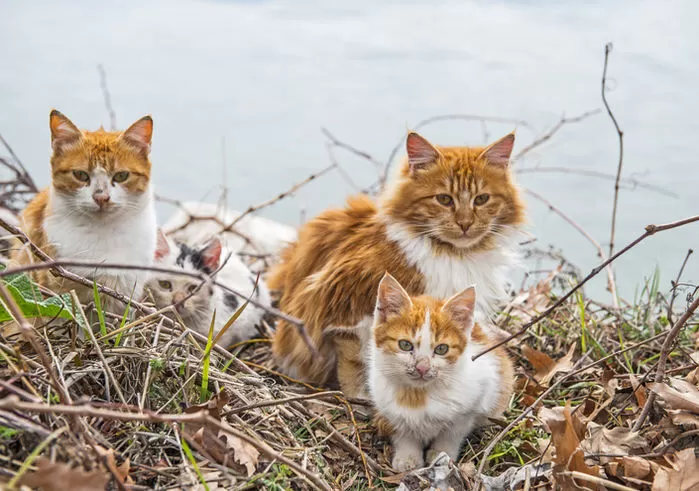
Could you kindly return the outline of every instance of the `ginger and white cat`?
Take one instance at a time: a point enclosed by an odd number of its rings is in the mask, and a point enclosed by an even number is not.
[[[474,320],[476,301],[475,287],[470,287],[444,301],[427,296],[411,297],[392,276],[386,273],[379,286],[373,325],[364,339],[367,362],[369,394],[378,414],[389,423],[394,450],[393,467],[399,472],[423,466],[426,446],[428,464],[443,451],[457,461],[462,443],[475,427],[486,422],[487,418],[500,416],[507,407],[513,389],[513,366],[504,349],[498,348],[473,361],[471,357],[493,342]]]
[[[436,147],[415,132],[407,136],[407,159],[401,168],[397,181],[384,192],[377,205],[367,196],[350,197],[346,208],[325,211],[302,227],[297,241],[284,251],[281,263],[272,270],[268,282],[270,288],[282,291],[280,309],[302,320],[308,333],[322,356],[314,358],[294,326],[280,322],[273,340],[273,351],[279,367],[294,376],[319,385],[330,381],[336,376],[343,390],[350,396],[362,396],[364,387],[364,367],[358,338],[350,332],[341,335],[331,334],[337,326],[353,327],[371,320],[379,282],[386,271],[394,275],[411,295],[427,294],[439,298],[446,298],[473,284],[479,287],[478,310],[486,317],[506,295],[508,271],[518,258],[515,250],[520,226],[524,221],[524,207],[509,167],[509,159],[514,143],[514,134],[509,134],[487,147]]]
[[[174,274],[154,273],[147,287],[159,309],[173,304],[188,328],[207,336],[215,310],[214,337],[218,333],[248,297],[268,308],[271,304],[270,293],[261,278],[254,290],[257,275],[252,273],[236,254],[229,255],[219,239],[215,237],[200,245],[189,245],[179,242],[172,243],[159,229],[156,255],[156,265],[171,268],[178,268],[195,273],[215,274],[216,281],[246,296],[244,299],[213,284],[205,284],[197,291],[200,281],[194,278]],[[263,309],[250,303],[218,341],[221,346],[227,347],[235,343],[255,337],[259,325],[265,313]],[[222,258],[227,258],[225,264],[219,269]]]
[[[141,118],[123,132],[107,132],[101,128],[96,131],[81,131],[66,117],[54,109],[50,114],[51,139],[53,152],[51,158],[51,185],[42,191],[32,200],[23,213],[21,227],[31,241],[55,259],[116,263],[140,266],[152,265],[156,244],[156,219],[151,182],[151,163],[149,159],[153,125],[151,116]],[[68,269],[91,278],[128,296],[140,297],[148,272],[144,270],[111,270],[73,267]],[[76,288],[82,300],[89,300],[92,295],[91,289],[73,284],[42,270],[34,274],[36,281],[52,290],[61,292]],[[13,263],[28,264],[35,260],[26,246],[13,253]]]

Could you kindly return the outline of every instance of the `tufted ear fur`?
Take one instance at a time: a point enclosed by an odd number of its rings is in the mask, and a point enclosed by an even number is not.
[[[204,267],[213,273],[219,267],[221,252],[222,254],[222,244],[219,238],[215,237],[208,241],[200,251]]]
[[[407,137],[406,143],[406,147],[410,169],[410,174],[413,175],[418,171],[423,170],[436,163],[442,154],[430,143],[426,139],[415,132],[410,132]]]
[[[476,297],[475,286],[470,286],[461,292],[456,294],[446,301],[441,310],[448,314],[453,321],[468,335],[471,331],[474,325],[474,316]]]
[[[394,277],[386,272],[379,285],[377,300],[375,311],[375,315],[377,323],[382,323],[391,317],[400,313],[403,309],[408,308],[412,305],[412,301],[407,293]]]
[[[135,147],[145,155],[146,155],[150,152],[153,127],[153,121],[151,116],[146,116],[133,123],[122,135],[122,139],[129,144]]]
[[[485,159],[490,165],[502,168],[506,168],[508,167],[515,140],[514,132],[507,135],[485,148],[479,156],[479,159]]]
[[[53,109],[50,114],[50,121],[51,141],[52,147],[55,153],[59,153],[68,148],[80,142],[83,137],[82,133],[67,117],[57,110]]]
[[[155,255],[155,259],[159,260],[167,256],[170,252],[170,247],[169,242],[162,229],[158,228],[157,231],[157,239]]]

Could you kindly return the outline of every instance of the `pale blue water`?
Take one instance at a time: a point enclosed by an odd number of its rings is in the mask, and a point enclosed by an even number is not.
[[[535,131],[519,127],[517,151],[565,114],[572,116],[601,106],[600,80],[605,42],[614,41],[609,73],[614,87],[608,98],[626,134],[625,174],[676,192],[677,199],[643,190],[621,192],[617,243],[621,245],[641,233],[646,224],[672,221],[698,212],[696,143],[699,132],[699,36],[696,32],[699,4],[692,1],[553,2],[549,1],[405,2],[250,1],[68,2],[0,0],[0,130],[42,185],[48,183],[48,111],[55,106],[82,127],[108,125],[96,64],[105,64],[118,124],[123,127],[148,112],[156,119],[153,152],[155,186],[161,194],[182,199],[216,198],[222,183],[229,187],[229,203],[237,208],[265,200],[329,163],[321,127],[383,161],[406,130],[422,119],[438,114],[463,113],[516,118],[528,121]],[[617,159],[617,137],[606,115],[601,114],[566,128],[516,166],[559,166],[614,173]],[[613,182],[565,174],[525,174],[519,180],[570,215],[605,246],[608,241]],[[626,296],[659,264],[666,289],[689,247],[697,246],[699,224],[654,237],[617,263],[618,284]],[[542,205],[531,200],[531,229],[542,247],[552,243],[586,271],[597,262],[596,252],[577,232]],[[304,209],[309,216],[328,206],[340,204],[353,188],[337,174],[324,177],[266,212],[268,216],[296,224]],[[422,133],[438,144],[483,143],[483,129],[480,123],[451,121],[428,126]],[[338,151],[338,158],[359,187],[367,186],[377,177],[371,164]],[[507,133],[513,124],[487,124],[491,139]],[[685,278],[699,281],[699,260],[691,260]],[[602,279],[593,287],[604,297]]]

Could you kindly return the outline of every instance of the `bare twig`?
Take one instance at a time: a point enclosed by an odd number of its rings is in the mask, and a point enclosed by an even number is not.
[[[657,233],[686,225],[695,222],[699,221],[699,215],[665,224],[659,225],[651,224],[645,227],[645,232],[612,256],[597,266],[582,280],[542,313],[524,325],[520,330],[473,356],[472,359],[475,360],[481,356],[505,344],[511,340],[522,335],[531,327],[547,317],[561,305],[586,283],[619,257],[623,255],[645,239]]]
[[[699,307],[699,296],[697,296],[682,316],[678,319],[669,332],[662,346],[655,376],[655,382],[662,383],[665,376],[666,366],[668,356],[671,350],[676,338],[681,330],[690,318]],[[636,432],[641,428],[653,405],[656,399],[656,393],[652,390],[648,397],[641,413],[633,428]]]
[[[99,73],[100,79],[100,85],[103,95],[105,106],[107,110],[109,116],[110,124],[110,131],[116,131],[117,129],[116,114],[112,106],[110,92],[108,87],[107,78],[106,72],[102,64],[98,64],[97,67]]]
[[[209,425],[234,436],[253,446],[268,458],[276,460],[287,465],[299,475],[320,489],[330,490],[332,489],[315,474],[302,467],[292,460],[277,452],[267,444],[209,415],[207,409],[191,413],[179,414],[157,414],[150,411],[141,411],[137,407],[125,406],[123,411],[95,407],[90,405],[49,404],[20,401],[18,397],[13,395],[0,399],[0,409],[25,411],[41,414],[65,414],[77,416],[86,416],[121,421],[137,421],[161,423],[199,423],[203,425]]]
[[[586,176],[610,180],[615,181],[617,177],[613,174],[590,170],[580,169],[576,169],[565,167],[550,167],[532,167],[518,168],[514,171],[516,174],[533,173],[559,173]],[[635,177],[621,179],[621,183],[629,185],[626,189],[634,190],[636,188],[640,188],[652,191],[668,197],[676,198],[680,196],[672,190],[644,182],[640,181]]]
[[[562,383],[566,380],[572,377],[576,373],[575,369],[585,359],[585,355],[578,360],[573,368],[573,372],[562,377],[557,380],[547,389],[517,417],[493,438],[483,452],[476,476],[479,482],[474,489],[481,489],[480,484],[480,476],[482,476],[488,457],[497,444],[504,436],[530,413],[542,401]]]
[[[269,206],[291,195],[302,187],[318,178],[335,168],[337,164],[333,163],[317,172],[312,174],[302,181],[292,186],[287,190],[270,199],[256,205],[251,206],[229,223],[223,226],[220,232],[232,231],[236,224],[240,222],[243,218],[252,213]]]
[[[238,414],[245,411],[257,408],[281,405],[296,401],[303,401],[311,399],[321,399],[331,397],[341,396],[344,394],[339,391],[326,391],[324,392],[319,392],[289,397],[281,399],[274,399],[255,403],[233,409],[222,414],[222,416],[225,416],[233,414]]]
[[[524,188],[525,193],[530,195],[547,205],[550,210],[557,214],[572,226],[588,240],[597,250],[598,257],[604,262],[607,258],[603,249],[599,243],[579,224],[561,210],[556,207],[549,201],[539,194],[529,189]],[[617,292],[615,282],[614,275],[610,265],[609,264],[606,268],[608,279],[608,288],[612,295],[612,301],[614,308],[618,308]]]
[[[29,343],[37,354],[50,379],[52,387],[58,396],[61,402],[68,403],[70,398],[65,388],[60,382],[54,368],[51,363],[49,358],[37,337],[33,328],[25,319],[7,287],[4,283],[0,282],[0,297],[2,297],[2,302],[17,324],[20,328],[23,336]]]
[[[672,290],[672,294],[671,299],[669,303],[667,316],[670,324],[674,323],[673,319],[674,315],[673,310],[675,300],[677,296],[677,290],[679,285],[680,279],[683,273],[687,263],[691,255],[694,251],[690,248],[687,253],[679,270],[675,280],[671,282]]]
[[[579,122],[591,116],[598,114],[601,110],[595,109],[586,112],[574,117],[568,118],[563,115],[557,123],[548,131],[534,140],[533,142],[526,146],[511,159],[511,163],[514,163],[519,160],[531,151],[545,143],[549,140],[565,125]]]
[[[605,52],[604,63],[601,86],[601,93],[603,102],[609,116],[612,121],[617,133],[619,141],[619,156],[616,176],[614,190],[614,196],[611,225],[610,238],[609,255],[613,255],[615,236],[616,220],[620,182],[623,164],[623,133],[609,105],[606,97],[607,83],[607,72],[609,55],[613,47],[611,43],[605,44]]]

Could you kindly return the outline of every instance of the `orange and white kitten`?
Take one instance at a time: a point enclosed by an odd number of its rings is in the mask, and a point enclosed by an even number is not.
[[[149,157],[153,124],[150,115],[138,120],[124,132],[82,131],[60,112],[53,110],[50,114],[51,139],[53,152],[51,158],[51,186],[41,191],[23,211],[21,227],[30,240],[55,259],[118,263],[142,266],[152,265],[156,244],[156,220],[153,196],[150,184],[151,164]],[[148,272],[140,270],[103,270],[77,267],[68,269],[91,278],[128,296],[140,297]],[[77,287],[43,270],[35,275],[38,282],[59,293]],[[25,247],[14,254],[15,261],[24,264],[32,262],[34,258]],[[77,288],[82,300],[91,298],[91,289]]]
[[[363,364],[358,337],[350,332],[360,324],[370,324],[379,282],[386,271],[395,276],[411,295],[427,294],[437,298],[446,298],[473,284],[479,287],[478,307],[484,318],[506,296],[508,271],[517,259],[516,249],[519,227],[524,221],[524,207],[508,166],[515,135],[510,134],[486,147],[436,147],[415,132],[407,136],[407,159],[401,167],[397,181],[383,193],[377,206],[367,195],[350,198],[345,208],[327,210],[300,228],[298,241],[284,251],[281,263],[272,270],[267,282],[270,288],[282,291],[280,309],[303,320],[307,332],[322,356],[313,357],[294,326],[280,322],[273,340],[273,351],[278,364],[291,375],[318,384],[329,382],[336,375],[343,390],[350,396],[362,396],[364,387]],[[341,335],[336,333],[339,326],[350,327]]]
[[[379,286],[373,326],[365,341],[365,352],[367,357],[369,393],[376,410],[391,426],[394,451],[392,466],[400,472],[424,465],[423,455],[426,447],[428,464],[443,451],[456,461],[463,442],[474,428],[486,422],[488,418],[500,416],[507,407],[513,389],[513,367],[505,351],[501,347],[472,361],[471,357],[492,342],[474,321],[476,298],[475,287],[470,287],[444,301],[425,296],[411,298],[396,280],[386,272]]]

